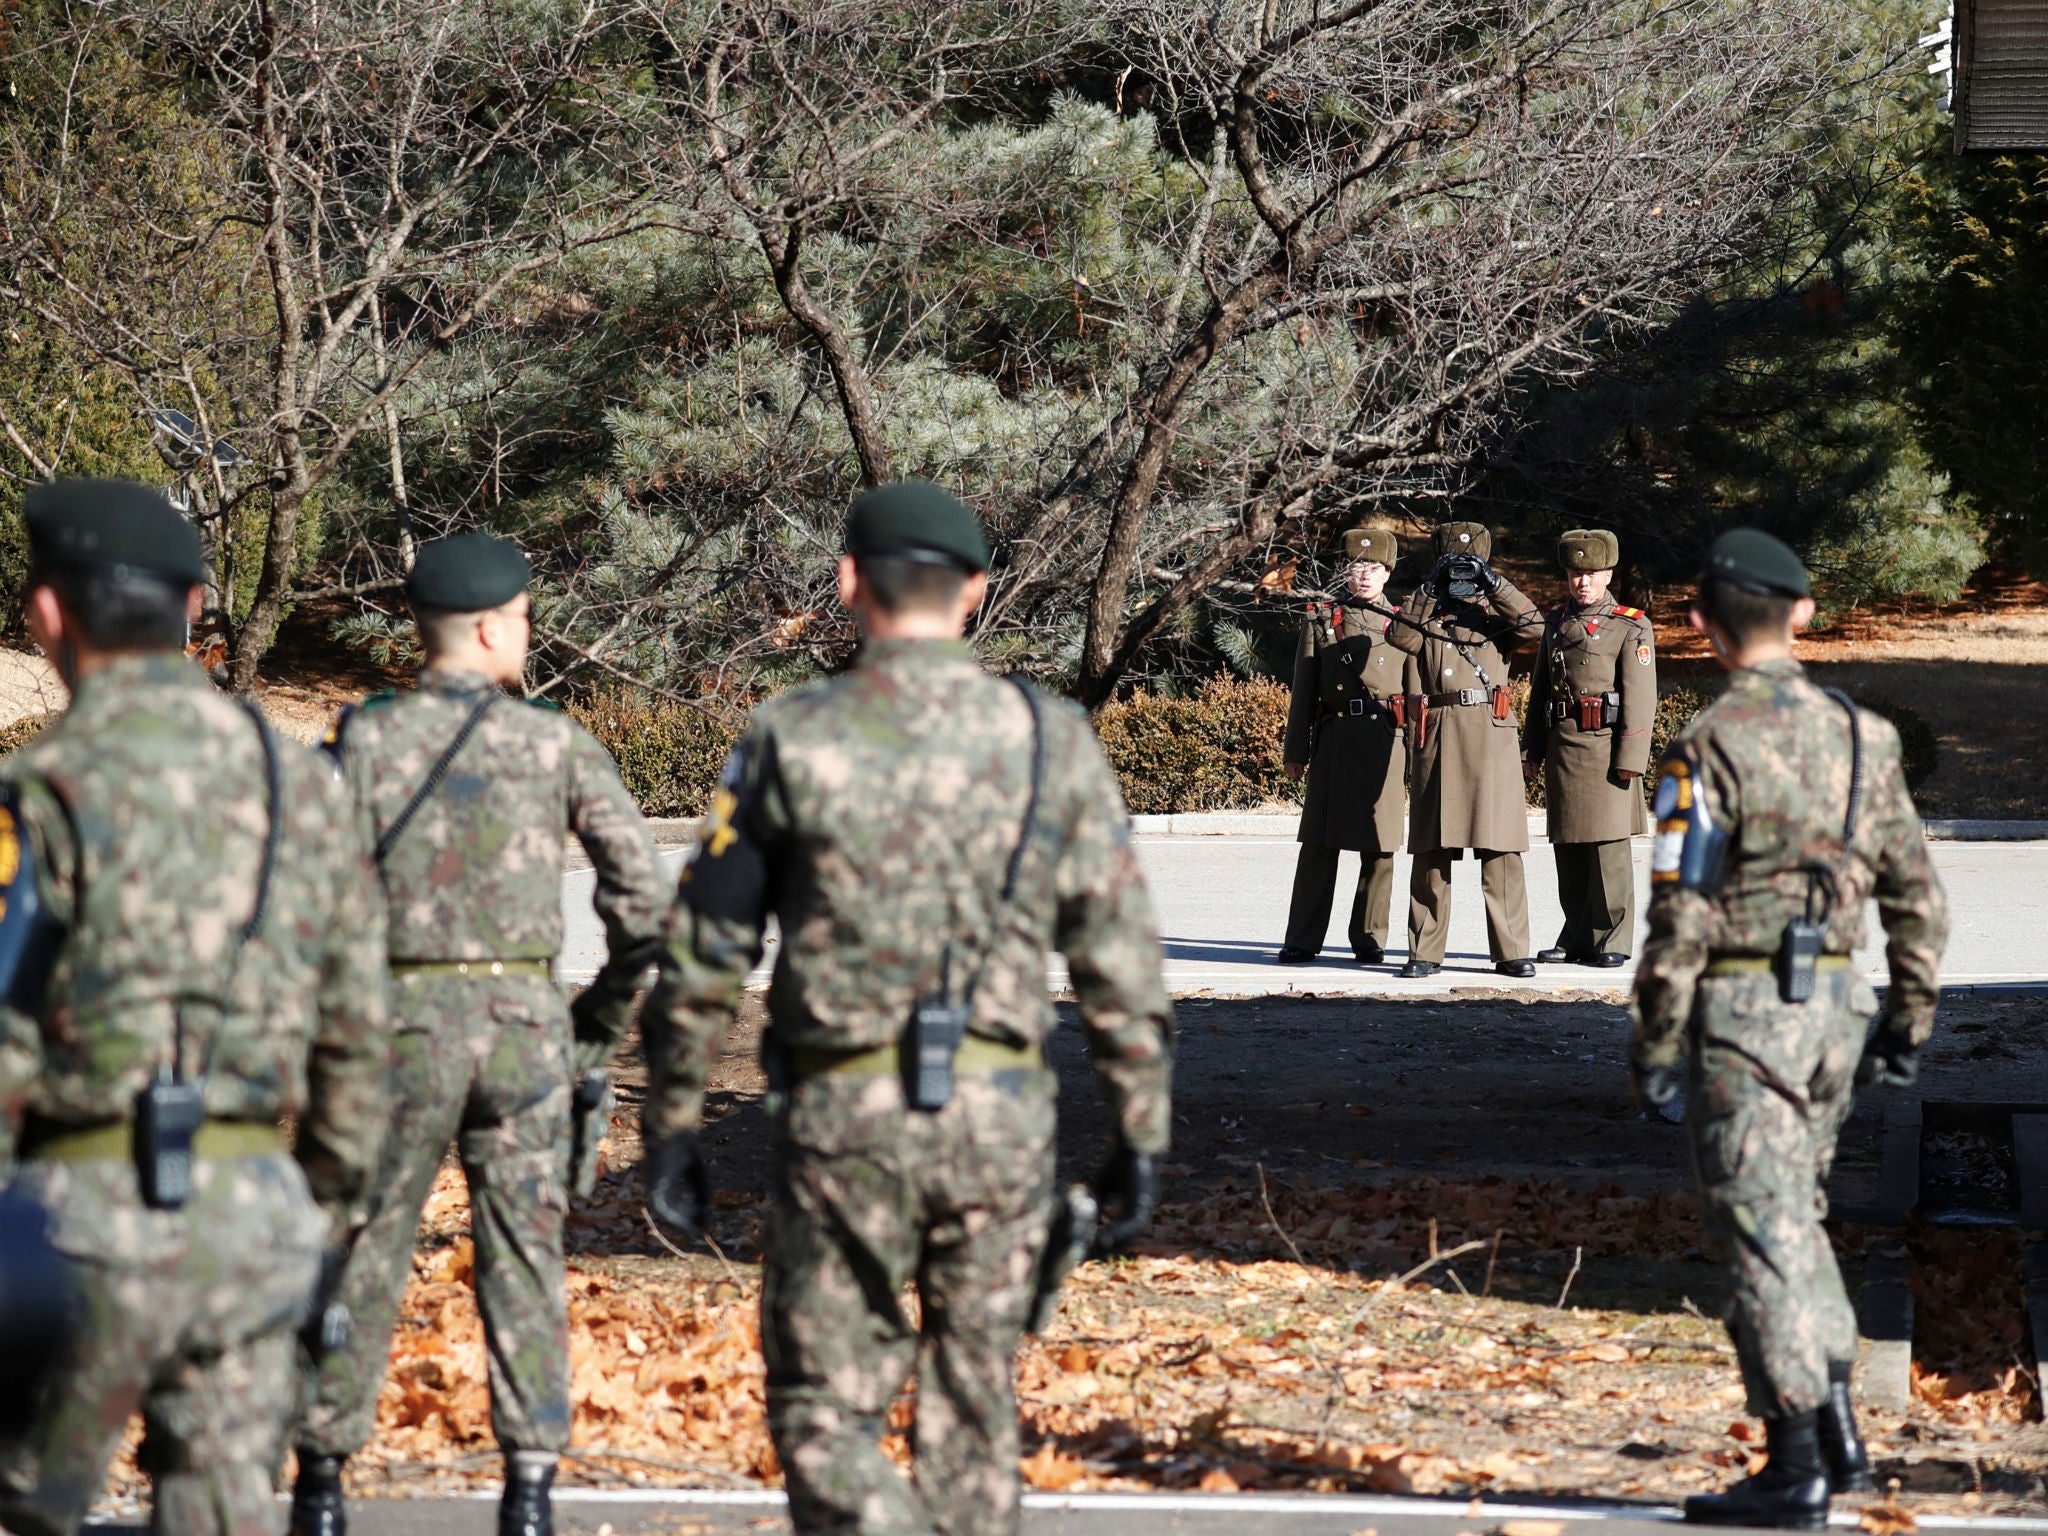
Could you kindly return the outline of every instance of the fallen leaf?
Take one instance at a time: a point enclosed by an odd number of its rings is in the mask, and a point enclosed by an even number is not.
[[[1726,1432],[1729,1437],[1742,1442],[1753,1442],[1757,1437],[1756,1427],[1747,1420],[1738,1420],[1729,1425]]]
[[[1203,1474],[1196,1486],[1199,1492],[1239,1492],[1239,1485],[1228,1472],[1220,1468],[1213,1468]]]
[[[1899,1536],[1919,1529],[1917,1520],[1909,1511],[1895,1503],[1886,1503],[1868,1507],[1861,1513],[1859,1527],[1873,1536]]]
[[[1059,1451],[1052,1441],[1047,1441],[1030,1457],[1019,1460],[1020,1472],[1027,1484],[1036,1489],[1058,1492],[1068,1488],[1085,1474],[1086,1468],[1080,1460]]]

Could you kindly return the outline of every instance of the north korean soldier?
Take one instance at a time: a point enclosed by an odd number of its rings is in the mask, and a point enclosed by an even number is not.
[[[1452,862],[1470,848],[1479,858],[1490,954],[1498,973],[1521,978],[1534,976],[1522,858],[1530,843],[1506,656],[1536,642],[1543,616],[1523,594],[1490,567],[1491,535],[1481,523],[1447,522],[1434,530],[1435,564],[1429,578],[1411,594],[1387,636],[1413,659],[1406,704],[1409,751],[1411,879],[1408,962],[1399,974],[1422,978],[1439,972],[1447,947]]]
[[[1632,951],[1635,917],[1634,882],[1629,839],[1648,830],[1640,783],[1648,763],[1657,698],[1654,628],[1644,611],[1615,602],[1609,589],[1619,557],[1619,540],[1608,530],[1586,529],[1565,532],[1557,547],[1570,598],[1547,613],[1523,731],[1525,773],[1544,777],[1548,834],[1554,852],[1564,923],[1556,944],[1536,954],[1537,961],[1611,968],[1625,965]]]
[[[406,587],[425,657],[416,692],[373,698],[338,722],[331,744],[369,833],[390,913],[390,963],[396,1045],[389,1113],[394,1129],[375,1180],[372,1217],[350,1251],[336,1292],[354,1320],[349,1342],[319,1362],[300,1434],[292,1520],[296,1536],[342,1536],[342,1463],[369,1439],[423,1205],[451,1140],[456,1143],[470,1192],[478,1298],[488,1349],[493,1428],[507,1465],[498,1523],[502,1536],[545,1536],[551,1527],[551,1482],[571,1425],[563,1236],[574,1084],[611,1055],[658,948],[670,896],[649,831],[606,752],[567,715],[505,695],[522,680],[530,633],[527,560],[510,542],[470,533],[421,546]],[[592,861],[609,958],[593,984],[568,1007],[552,973],[563,940],[560,895],[565,839],[573,834]]]
[[[1352,953],[1360,964],[1380,964],[1389,929],[1394,853],[1399,844],[1405,800],[1405,761],[1399,724],[1406,658],[1386,637],[1390,621],[1366,607],[1312,603],[1300,634],[1283,755],[1285,770],[1293,781],[1307,780],[1298,835],[1300,846],[1285,942],[1276,959],[1283,964],[1307,964],[1321,952],[1332,908],[1340,850],[1357,851],[1361,862],[1347,933]],[[1399,555],[1392,532],[1356,527],[1343,535],[1345,589],[1359,604],[1377,604]]]
[[[1698,1523],[1821,1530],[1832,1494],[1872,1486],[1849,1402],[1857,1325],[1823,1226],[1825,1183],[1854,1084],[1910,1086],[1934,1020],[1948,913],[1905,782],[1895,728],[1809,680],[1792,656],[1793,637],[1813,616],[1807,574],[1790,548],[1754,529],[1724,533],[1708,551],[1690,618],[1731,675],[1726,692],[1681,734],[1659,772],[1648,935],[1637,976],[1629,1070],[1639,1105],[1664,1106],[1686,1085],[1686,1121],[1709,1237],[1725,1255],[1733,1280],[1728,1320],[1751,1410],[1765,1421],[1768,1465],[1722,1494],[1689,1498],[1685,1518]],[[1875,1027],[1866,1029],[1851,953],[1862,943],[1865,902],[1874,896],[1886,934],[1891,988]]]
[[[29,1434],[0,1457],[0,1524],[21,1536],[68,1536],[79,1530],[135,1409],[146,1415],[140,1462],[154,1483],[152,1530],[179,1533],[263,1533],[283,1524],[273,1481],[293,1400],[295,1341],[329,1243],[355,1223],[383,1130],[389,1053],[382,901],[345,798],[318,757],[273,736],[256,709],[220,694],[182,652],[206,575],[197,532],[155,492],[119,481],[59,481],[27,492],[26,623],[73,692],[65,715],[0,768],[0,990],[0,1135],[17,1161],[12,1190],[41,1206],[76,1291],[76,1329],[32,1410]]]
[[[1149,1218],[1169,1137],[1170,1016],[1154,919],[1114,779],[1082,713],[983,672],[960,635],[984,593],[988,550],[972,512],[940,487],[906,481],[867,490],[853,504],[837,580],[864,640],[852,671],[768,702],[729,761],[698,853],[684,874],[660,978],[642,1013],[651,1076],[644,1121],[649,1208],[684,1233],[702,1227],[708,1184],[697,1140],[707,1073],[774,914],[783,937],[768,995],[767,1063],[779,1133],[761,1299],[769,1417],[797,1531],[897,1536],[1009,1536],[1019,1524],[1018,1431],[1011,1361],[1055,1251],[1053,1182],[1055,1086],[1041,1047],[1055,1020],[1046,992],[1045,951],[1063,953],[1116,1132],[1115,1150],[1098,1181],[1105,1246],[1126,1244]],[[915,1372],[914,1478],[901,1476],[878,1446],[893,1400]],[[901,1306],[908,1282],[920,1297],[915,1325]]]

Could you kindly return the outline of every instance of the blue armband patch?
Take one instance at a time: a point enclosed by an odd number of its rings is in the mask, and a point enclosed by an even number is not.
[[[41,1010],[45,988],[64,931],[39,890],[34,854],[19,817],[20,791],[15,784],[0,785],[0,1004],[31,1015]]]
[[[699,845],[681,871],[678,890],[678,901],[700,915],[725,921],[760,922],[767,912],[768,872],[765,853],[752,833],[750,807],[742,803],[741,795],[747,791],[748,744],[743,742],[732,750],[723,768],[702,828]]]
[[[1651,864],[1652,887],[1675,886],[1684,889],[1711,891],[1719,885],[1729,842],[1728,833],[1716,825],[1707,806],[1694,759],[1688,749],[1682,749],[1665,760],[1653,803],[1655,827]]]

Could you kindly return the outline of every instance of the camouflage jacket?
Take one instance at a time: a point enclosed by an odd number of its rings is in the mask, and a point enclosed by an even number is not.
[[[598,1026],[606,1053],[624,1030],[638,982],[656,957],[671,896],[649,830],[606,751],[576,723],[557,710],[499,697],[379,865],[389,911],[391,961],[556,960],[563,942],[561,887],[565,836],[575,835],[591,859],[597,879],[593,904],[607,931],[608,961],[591,988],[605,1003]],[[343,772],[367,819],[373,845],[400,815],[477,705],[496,690],[481,673],[428,670],[410,695],[377,695],[338,722],[335,737]]]
[[[1879,715],[1858,710],[1864,757],[1864,785],[1854,844],[1841,858],[1851,779],[1851,738],[1846,711],[1788,658],[1735,672],[1725,693],[1681,732],[1665,762],[1657,791],[1658,845],[1653,855],[1652,898],[1636,984],[1633,1059],[1646,1068],[1679,1059],[1697,981],[1713,956],[1774,956],[1786,923],[1806,912],[1810,865],[1840,865],[1840,886],[1830,906],[1824,952],[1846,956],[1863,943],[1865,901],[1875,895],[1885,933],[1891,982],[1887,1011],[1920,1042],[1931,1032],[1938,998],[1937,966],[1949,930],[1945,895],[1926,851],[1923,830],[1906,788],[1896,729]],[[1718,883],[1697,890],[1679,881],[1678,791],[1688,779],[1714,831],[1728,839]]]
[[[280,846],[261,927],[238,953],[238,939],[254,910],[268,824],[265,762],[252,718],[180,655],[122,657],[83,679],[64,717],[0,768],[17,791],[41,893],[66,931],[40,1006],[32,1015],[4,1012],[6,1043],[0,1061],[0,1121],[8,1133],[38,1134],[129,1119],[139,1092],[171,1059],[177,1014],[184,1013],[184,1070],[195,1079],[203,1070],[208,1115],[229,1120],[297,1119],[297,1151],[316,1196],[332,1208],[354,1200],[374,1167],[385,1122],[389,1048],[383,906],[358,824],[322,761],[285,738],[276,740],[282,787]]]
[[[1055,1024],[1046,986],[1046,950],[1065,955],[1100,1079],[1125,1138],[1141,1151],[1161,1151],[1168,1143],[1171,1019],[1155,922],[1118,790],[1084,714],[1065,702],[1042,700],[1044,770],[1033,840],[1021,858],[1012,901],[998,911],[1001,888],[1024,821],[1032,759],[1030,714],[1019,691],[983,672],[963,642],[870,640],[852,672],[764,704],[730,762],[698,855],[685,872],[658,984],[642,1015],[652,1077],[644,1124],[655,1138],[697,1124],[708,1067],[762,946],[766,916],[779,918],[782,942],[767,1000],[777,1044],[797,1050],[863,1050],[899,1041],[917,998],[937,992],[947,952],[956,993],[979,966],[969,1033],[1011,1045],[1035,1045]]]

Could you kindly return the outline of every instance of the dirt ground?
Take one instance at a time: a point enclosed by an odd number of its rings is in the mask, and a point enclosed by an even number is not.
[[[1796,653],[1822,683],[1862,695],[1886,695],[1917,710],[1940,741],[1937,767],[1915,796],[1924,816],[2002,819],[2048,818],[2048,776],[2038,771],[2048,752],[2048,587],[1989,568],[1974,578],[1962,601],[1947,605],[1900,605],[1838,614],[1800,640]],[[1688,628],[1675,601],[1657,614],[1660,669],[1663,681],[1717,689],[1721,675],[1704,642]]]
[[[1716,1316],[1725,1285],[1701,1243],[1681,1130],[1628,1106],[1620,1066],[1627,1017],[1616,995],[1592,992],[1523,1002],[1477,995],[1413,1002],[1320,998],[1180,1000],[1175,1146],[1162,1216],[1132,1260],[1083,1266],[1046,1338],[1028,1343],[1017,1365],[1028,1479],[1037,1487],[1305,1488],[1677,1498],[1737,1476],[1761,1442]],[[669,1250],[639,1210],[632,1122],[642,1079],[629,1052],[606,1182],[570,1220],[578,1479],[604,1484],[755,1485],[778,1475],[762,1415],[756,1268],[772,1151],[754,1054],[761,1013],[753,998],[714,1075],[706,1135],[719,1192],[715,1254]],[[1911,1244],[1921,1302],[1912,1411],[1865,1415],[1881,1471],[1913,1509],[2003,1513],[2036,1506],[2048,1490],[2048,1441],[2031,1372],[2016,1233],[1919,1229],[1900,1235],[1838,1224],[1834,1233],[1852,1291],[1872,1244]],[[433,1199],[376,1443],[355,1468],[362,1494],[434,1493],[493,1472],[464,1193],[452,1168]],[[1928,1100],[2048,1101],[2048,999],[1958,995],[1924,1061]],[[1107,1133],[1077,1029],[1066,1028],[1049,1053],[1062,1083],[1061,1171],[1083,1177],[1101,1156]],[[1833,1193],[1838,1209],[1870,1202],[1879,1165],[1882,1104],[1870,1102],[1849,1123]],[[890,1415],[900,1456],[910,1396]]]

